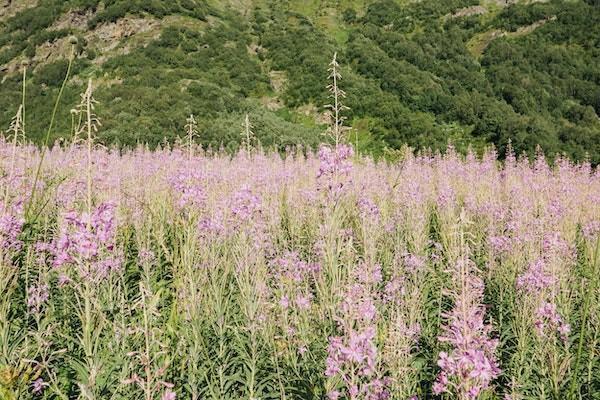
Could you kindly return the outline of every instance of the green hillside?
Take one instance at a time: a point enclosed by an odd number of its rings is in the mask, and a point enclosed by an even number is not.
[[[443,148],[450,139],[460,150],[472,143],[477,149],[493,142],[502,155],[510,139],[516,151],[533,153],[538,144],[549,154],[563,152],[579,160],[589,155],[593,163],[600,163],[600,7],[598,0],[548,1],[476,0],[369,1],[365,0],[223,0],[5,0],[0,15],[0,127],[7,128],[21,101],[22,62],[29,64],[26,88],[26,128],[29,138],[39,141],[45,133],[55,99],[67,69],[72,46],[75,54],[71,77],[65,89],[52,139],[69,136],[72,122],[70,110],[75,107],[89,77],[94,79],[102,128],[98,136],[103,142],[130,145],[143,141],[153,145],[182,135],[186,116],[193,112],[199,120],[199,139],[204,145],[237,147],[245,113],[249,114],[253,129],[263,145],[282,148],[294,144],[314,145],[323,139],[327,93],[327,65],[336,50],[342,67],[342,88],[347,92],[348,122],[353,128],[350,139],[361,150],[379,154],[386,148],[398,148],[405,143],[415,147]],[[78,38],[75,46],[70,45],[71,36]]]

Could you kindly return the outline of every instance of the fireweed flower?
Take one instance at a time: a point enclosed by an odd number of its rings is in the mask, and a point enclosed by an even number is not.
[[[381,283],[383,279],[382,273],[380,265],[376,263],[372,264],[361,261],[358,268],[354,269],[353,275],[358,282],[362,284],[371,285],[376,285]]]
[[[585,238],[591,241],[598,237],[600,233],[600,220],[596,220],[598,221],[593,221],[589,222],[583,226],[582,231],[583,234]]]
[[[455,303],[453,309],[445,315],[447,322],[442,328],[442,334],[437,338],[440,342],[449,344],[451,348],[450,352],[440,352],[437,364],[441,370],[433,387],[434,393],[438,395],[445,392],[456,393],[459,399],[475,399],[486,389],[490,386],[491,381],[499,376],[500,371],[494,354],[499,340],[489,338],[491,326],[484,323],[485,308],[482,304],[483,296],[483,281],[473,273],[473,267],[470,260],[457,260],[457,271],[462,271],[460,288],[456,288],[451,293]]]
[[[65,214],[64,219],[65,223],[61,228],[59,233],[51,245],[51,251],[53,255],[53,267],[58,268],[65,266],[72,265],[76,267],[80,277],[97,282],[107,277],[109,273],[121,270],[123,259],[121,251],[116,248],[116,206],[111,203],[102,203],[90,215],[86,213],[78,214],[72,211]]]
[[[270,261],[270,269],[276,278],[299,283],[311,278],[315,274],[319,272],[321,268],[318,263],[309,263],[301,259],[297,252],[289,252],[289,251],[281,256],[279,256]]]
[[[297,348],[300,355],[307,351],[306,342],[303,335],[306,328],[310,323],[309,319],[314,297],[313,288],[315,276],[321,269],[319,264],[311,263],[301,259],[299,253],[290,251],[286,252],[268,261],[268,272],[274,286],[273,293],[273,299],[277,301],[280,312],[277,314],[278,322],[290,343],[291,348]]]
[[[499,255],[510,252],[513,247],[513,242],[511,238],[507,236],[503,235],[497,236],[491,236],[488,238],[488,242],[492,250],[493,254]]]
[[[251,239],[255,248],[267,254],[271,253],[271,245],[267,229],[266,206],[264,205],[260,196],[247,186],[243,186],[232,194],[229,200],[229,208],[230,214],[226,226],[227,231],[225,235],[244,234]]]
[[[389,398],[389,393],[386,388],[388,380],[378,378],[377,361],[378,350],[376,344],[376,338],[377,328],[375,322],[377,311],[373,294],[377,285],[382,281],[379,264],[370,266],[362,262],[354,270],[351,275],[355,283],[349,285],[340,306],[341,315],[338,319],[338,324],[343,335],[330,337],[327,352],[325,375],[329,377],[336,377],[340,378],[345,387],[343,392],[338,387],[328,394],[329,398],[335,398],[340,393],[346,393],[348,398],[353,399],[363,398],[376,400]]]
[[[0,204],[0,247],[4,252],[11,251],[17,251],[22,248],[22,243],[19,237],[23,226],[24,220],[20,217],[16,215],[16,213],[6,209]]]
[[[318,157],[320,162],[317,177],[319,184],[319,189],[327,191],[328,195],[334,199],[337,199],[343,190],[349,184],[349,176],[352,170],[352,159],[354,152],[352,146],[344,144],[339,144],[336,149],[329,146],[323,145],[319,148]]]
[[[539,292],[544,289],[552,286],[556,282],[556,278],[546,272],[546,263],[541,257],[529,265],[529,267],[525,273],[517,278],[516,286],[520,289],[529,292]]]
[[[547,302],[543,302],[536,311],[536,317],[535,326],[537,334],[542,338],[546,338],[550,333],[554,332],[558,334],[562,340],[562,341],[566,343],[571,329],[569,324],[565,323],[558,312],[555,304]]]
[[[44,303],[48,300],[49,296],[49,288],[47,284],[41,284],[29,287],[27,291],[27,304],[29,311],[35,314],[39,314]]]
[[[286,295],[282,296],[279,302],[280,306],[284,309],[286,309],[289,307],[290,303],[288,296],[284,296]]]
[[[310,263],[302,260],[297,252],[288,252],[282,255],[274,258],[269,263],[269,272],[280,292],[279,305],[286,311],[292,304],[300,311],[306,311],[310,309],[313,297],[311,290],[315,276],[322,269],[318,263]]]
[[[224,224],[223,216],[220,212],[213,215],[205,216],[199,220],[197,227],[198,233],[200,238],[207,240],[216,239],[221,236],[227,231]]]
[[[552,265],[558,262],[568,266],[574,262],[576,255],[572,246],[564,239],[559,232],[546,232],[542,238],[542,247],[544,255],[529,265],[528,269],[523,274],[517,278],[516,286],[524,295],[529,295],[536,305],[533,324],[538,338],[544,340],[556,334],[567,345],[570,330],[570,325],[564,321],[558,312],[554,292],[559,288],[560,282],[559,274],[565,272],[564,267],[560,270],[552,269]]]
[[[239,222],[244,222],[248,221],[253,217],[262,212],[262,206],[260,198],[256,195],[247,187],[243,187],[234,194],[231,200],[231,213],[235,220]]]
[[[561,233],[556,231],[552,232],[548,232],[543,235],[542,246],[544,253],[547,258],[551,256],[561,258],[565,260],[565,261],[574,260],[576,256],[576,250],[568,241],[563,238]]]
[[[375,221],[379,218],[380,214],[379,208],[373,201],[366,197],[361,197],[357,203],[358,208],[362,218],[368,220]]]
[[[49,386],[49,384],[45,382],[42,378],[37,378],[32,384],[32,391],[33,393],[38,395],[42,394],[43,391],[45,387]]]
[[[405,278],[402,276],[394,276],[385,284],[383,298],[385,302],[390,302],[399,297],[403,296],[405,292]]]
[[[161,400],[175,400],[176,398],[176,393],[170,390],[170,389],[166,389],[161,398]]]
[[[169,178],[169,183],[175,195],[175,203],[178,208],[182,209],[188,206],[200,207],[206,202],[206,194],[204,189],[206,185],[206,179],[204,174],[198,171],[187,169],[177,171],[176,173]]]
[[[300,294],[296,296],[295,303],[299,310],[306,310],[310,309],[311,303],[312,294],[308,294],[304,295]]]
[[[351,382],[345,371],[346,369],[355,368],[360,376],[370,377],[375,371],[377,349],[374,343],[375,331],[375,327],[368,327],[360,331],[353,330],[349,332],[347,337],[331,337],[329,341],[328,352],[325,375],[329,377],[333,376],[340,373],[347,384]]]
[[[369,291],[364,284],[357,283],[349,286],[346,292],[340,308],[343,314],[343,318],[340,322],[344,323],[348,321],[369,323],[374,320],[377,312],[374,300],[371,296]]]
[[[165,207],[166,216],[182,211],[199,212],[190,223],[197,223],[199,239],[191,261],[205,266],[192,276],[182,276],[186,268],[176,268],[178,275],[165,281],[168,294],[155,310],[166,320],[165,311],[182,309],[167,306],[191,299],[182,288],[186,282],[197,283],[203,308],[216,305],[218,293],[202,294],[208,271],[218,278],[232,260],[230,237],[241,233],[237,249],[244,249],[257,225],[261,234],[274,232],[277,251],[263,258],[269,263],[267,284],[272,290],[263,304],[270,318],[281,317],[278,334],[297,338],[288,348],[302,371],[308,371],[316,365],[312,354],[296,357],[321,331],[321,278],[304,254],[320,259],[333,253],[332,236],[342,242],[340,287],[339,302],[334,308],[339,326],[324,345],[328,364],[317,367],[334,374],[327,380],[330,399],[386,397],[386,390],[397,390],[397,381],[387,386],[384,377],[398,370],[386,361],[405,350],[409,354],[418,345],[420,312],[432,295],[413,289],[429,271],[428,263],[437,269],[451,254],[428,242],[431,210],[438,212],[440,238],[449,235],[447,221],[463,205],[472,219],[475,244],[493,264],[486,272],[495,283],[504,284],[519,267],[515,280],[518,319],[503,318],[502,331],[514,323],[523,324],[523,345],[533,367],[554,355],[566,355],[557,360],[559,370],[572,359],[570,349],[557,348],[571,336],[569,299],[579,305],[582,296],[579,270],[574,268],[574,245],[579,224],[587,246],[594,246],[599,233],[600,170],[589,165],[570,165],[563,160],[550,167],[539,161],[534,168],[527,159],[508,154],[503,166],[494,160],[491,152],[481,160],[471,154],[465,157],[410,153],[397,164],[374,164],[364,159],[353,165],[348,155],[341,155],[330,147],[315,155],[254,155],[252,163],[243,155],[233,158],[217,151],[199,155],[189,164],[185,152],[166,146],[154,152],[142,148],[118,153],[100,149],[93,152],[95,193],[99,201],[114,199],[132,220],[131,233],[137,236],[144,222],[162,229],[163,220],[151,220],[150,206]],[[56,268],[47,277],[58,277],[58,287],[76,283],[82,277],[98,280],[120,267],[120,241],[129,243],[129,237],[116,237],[114,213],[107,209],[97,217],[65,212],[79,206],[86,190],[84,177],[76,172],[86,166],[86,151],[75,146],[66,151],[58,146],[46,153],[42,177],[35,191],[55,187],[52,181],[61,181],[60,190],[43,190],[49,201],[40,215],[40,236],[49,242],[35,247],[35,255],[14,260],[32,260],[42,268],[49,261]],[[481,284],[473,281],[475,301],[451,299],[454,309],[444,316],[445,327],[440,333],[444,352],[434,359],[441,365],[434,389],[444,397],[484,397],[496,374],[494,353],[479,292]],[[8,204],[0,213],[0,244],[7,259],[22,249],[22,212],[12,205],[15,194],[31,192],[31,172],[41,153],[33,146],[21,147],[13,181],[0,177],[9,191]],[[516,376],[510,353],[502,355],[508,372],[499,396],[508,390],[515,399],[536,397],[536,389],[547,385],[553,374],[534,370],[534,381]],[[28,281],[26,292],[7,301],[22,301],[27,313],[42,312],[52,303],[69,300],[71,291],[47,298],[44,281]],[[133,339],[140,319],[134,306],[123,301],[124,312],[118,316],[125,326],[110,323],[100,336],[101,348],[112,347],[110,326],[114,325],[118,341]],[[320,202],[338,191],[348,196],[334,222],[340,225],[319,232],[320,216],[330,214],[332,202]],[[185,376],[193,362],[186,351],[175,350],[174,357],[183,357],[164,367],[167,376]],[[238,263],[248,265],[249,275],[254,274],[254,253],[262,259],[267,250],[262,246],[243,255]],[[291,228],[284,238],[279,223],[281,199],[285,200]],[[165,244],[164,257],[170,258],[172,233],[167,219],[164,240],[151,241],[158,247]],[[585,382],[585,368],[574,368],[573,362],[567,372],[577,384]],[[367,256],[360,242],[371,233],[381,235]],[[369,258],[369,264],[346,272],[347,262],[353,257]],[[174,397],[174,387],[154,387],[153,398]],[[57,324],[57,338],[75,333],[73,324]],[[406,391],[390,393],[396,398],[408,399],[416,390],[411,383]],[[423,326],[424,343],[428,343],[435,326]],[[388,349],[387,338],[397,335],[403,342]],[[243,397],[237,380],[230,389],[231,396]],[[347,222],[371,229],[367,234],[349,228]],[[414,314],[405,313],[401,306],[414,300]],[[153,270],[161,276],[172,268],[158,264]],[[227,299],[237,311],[235,286]],[[421,252],[428,247],[431,256],[422,267]],[[125,245],[128,261],[136,256],[133,246]],[[280,252],[288,247],[302,250],[297,256]],[[239,321],[217,316],[224,327]],[[497,290],[490,290],[489,302],[498,302]],[[176,397],[193,397],[185,386]],[[106,396],[114,398],[118,385],[107,389]],[[165,182],[172,202],[163,202]],[[7,157],[0,157],[1,170],[7,171]],[[41,381],[27,389],[37,391],[45,387]],[[299,308],[307,298],[311,306],[306,310]],[[597,314],[592,298],[591,319]],[[529,331],[540,343],[530,343]],[[260,282],[251,281],[258,295]],[[173,325],[176,330],[187,327],[186,323]],[[6,146],[0,143],[0,153],[6,155]],[[374,263],[381,262],[385,270],[377,269]],[[211,361],[206,372],[213,376]],[[589,329],[583,339],[595,335]],[[313,240],[320,244],[308,249]],[[593,321],[583,327],[594,328]],[[64,391],[60,378],[56,383]]]
[[[423,270],[426,264],[426,261],[424,257],[415,255],[410,253],[403,253],[402,256],[403,265],[406,272],[410,274]]]

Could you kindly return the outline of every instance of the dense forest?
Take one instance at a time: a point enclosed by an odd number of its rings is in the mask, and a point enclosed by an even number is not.
[[[199,122],[198,140],[205,146],[237,148],[245,114],[249,115],[253,130],[263,146],[281,148],[297,144],[312,146],[323,140],[329,63],[335,51],[342,69],[341,86],[346,93],[347,123],[353,127],[348,139],[361,151],[379,155],[407,144],[416,148],[443,149],[450,140],[460,151],[471,145],[477,150],[493,143],[502,157],[510,142],[516,152],[533,154],[538,144],[548,155],[564,153],[578,160],[588,158],[595,164],[600,163],[600,7],[598,0],[548,1],[470,0],[426,0],[415,2],[398,0],[222,1],[180,0],[25,0],[8,3],[0,12],[0,128],[6,130],[22,101],[23,69],[27,65],[25,89],[25,122],[27,138],[39,142],[44,135],[73,53],[69,80],[65,86],[50,141],[69,137],[72,127],[71,111],[76,105],[89,77],[96,83],[97,113],[103,124],[98,134],[101,141],[128,146],[144,141],[152,146],[183,135],[186,117],[193,112]]]

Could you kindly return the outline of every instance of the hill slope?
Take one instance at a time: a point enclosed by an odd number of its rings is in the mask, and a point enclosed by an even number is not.
[[[130,145],[140,140],[152,144],[181,135],[187,114],[197,114],[200,124],[200,139],[205,145],[237,147],[244,114],[249,113],[255,132],[263,144],[282,147],[296,143],[313,145],[322,139],[323,107],[326,103],[327,64],[336,50],[340,56],[350,124],[354,127],[352,139],[361,149],[380,153],[384,147],[398,148],[404,143],[419,147],[443,148],[449,138],[461,149],[471,142],[477,147],[494,142],[502,154],[510,138],[516,151],[533,152],[538,143],[547,153],[564,152],[580,160],[588,152],[594,164],[600,161],[600,5],[595,1],[433,0],[411,1],[323,0],[300,1],[234,0],[221,1],[165,0],[6,0],[0,12],[0,126],[7,127],[21,100],[21,64],[25,59],[29,64],[27,88],[27,134],[38,141],[49,121],[54,99],[66,71],[70,36],[77,36],[76,57],[52,138],[69,135],[71,120],[68,111],[76,105],[88,77],[94,77],[102,126],[100,140]]]

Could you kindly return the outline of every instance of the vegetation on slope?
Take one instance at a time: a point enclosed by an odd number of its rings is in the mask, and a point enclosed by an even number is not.
[[[579,160],[589,156],[594,163],[600,163],[600,7],[593,1],[518,2],[507,6],[502,2],[467,0],[406,2],[398,0],[364,1],[281,1],[209,2],[197,0],[160,1],[86,0],[40,0],[37,4],[1,21],[0,32],[1,96],[0,125],[6,128],[20,103],[21,89],[20,60],[31,60],[27,91],[27,134],[38,141],[50,117],[52,104],[67,68],[68,36],[75,35],[78,39],[72,79],[66,87],[52,140],[68,134],[71,122],[69,113],[89,76],[98,82],[99,113],[104,124],[100,134],[102,141],[131,145],[141,140],[154,145],[181,135],[187,114],[198,115],[202,144],[236,148],[244,116],[247,112],[263,145],[281,148],[296,143],[313,146],[321,140],[328,61],[337,50],[351,110],[347,113],[354,128],[352,139],[361,150],[379,154],[385,147],[398,148],[404,144],[442,149],[450,139],[460,150],[471,144],[478,148],[493,142],[503,155],[509,140],[517,152],[533,153],[538,144],[549,154],[563,152]],[[84,24],[60,23],[68,15],[76,15]],[[43,46],[54,46],[45,60],[41,56]],[[113,34],[124,26],[132,32]]]

